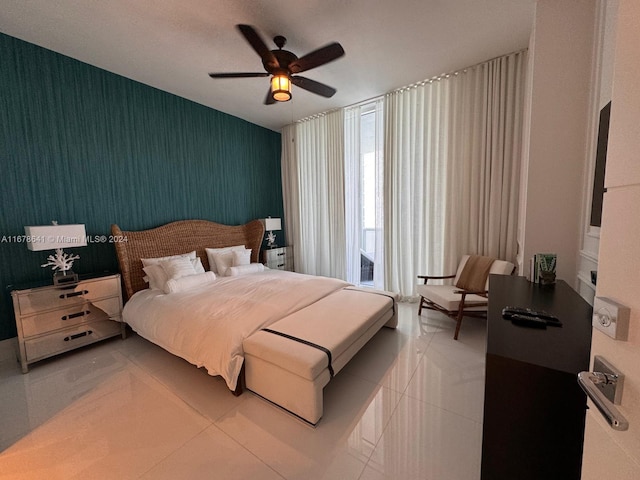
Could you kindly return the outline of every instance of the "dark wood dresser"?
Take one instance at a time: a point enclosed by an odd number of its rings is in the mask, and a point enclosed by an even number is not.
[[[578,293],[561,280],[551,287],[534,284],[521,277],[491,275],[489,302],[481,480],[580,480],[586,404],[586,396],[577,383],[577,373],[589,369],[591,341],[591,324],[592,308]],[[506,306],[526,307],[548,312],[558,317],[563,324],[561,328],[548,326],[545,330],[517,326],[502,318],[502,309]]]

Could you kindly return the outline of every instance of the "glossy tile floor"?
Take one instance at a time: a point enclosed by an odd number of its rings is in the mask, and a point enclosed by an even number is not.
[[[0,479],[219,479],[472,480],[480,478],[481,441],[484,379],[485,321],[466,319],[457,342],[452,339],[454,322],[433,311],[418,317],[416,304],[400,304],[400,324],[397,330],[382,329],[325,389],[325,413],[317,428],[311,427],[249,392],[235,398],[222,382],[132,333],[126,340],[113,339],[34,365],[25,376],[6,348],[0,359]]]

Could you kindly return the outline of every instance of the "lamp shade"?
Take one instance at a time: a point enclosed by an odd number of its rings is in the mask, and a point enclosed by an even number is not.
[[[278,231],[282,229],[281,224],[281,219],[279,218],[272,218],[271,217],[264,219],[265,229],[265,230],[270,231]]]
[[[66,225],[24,226],[28,250],[34,251],[51,250],[62,248],[82,247],[87,245],[85,228],[85,224],[70,224]]]
[[[271,82],[271,91],[273,99],[277,101],[284,102],[291,100],[291,82],[288,76],[283,74],[277,74],[272,77]]]

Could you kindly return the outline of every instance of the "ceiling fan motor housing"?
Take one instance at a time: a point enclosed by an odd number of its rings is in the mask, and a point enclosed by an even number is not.
[[[267,63],[268,62],[263,62],[263,65],[266,71],[272,74],[284,73],[288,75],[290,74],[289,69],[289,64],[298,59],[296,55],[289,51],[285,50],[273,50],[271,51],[276,58],[280,66],[275,68]]]

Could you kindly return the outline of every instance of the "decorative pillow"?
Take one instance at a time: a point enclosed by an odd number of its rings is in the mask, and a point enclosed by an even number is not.
[[[218,253],[222,253],[237,250],[244,250],[246,246],[242,245],[233,246],[220,248],[205,248],[207,254],[210,270],[217,274],[219,273],[216,264],[215,260],[214,255]]]
[[[198,287],[198,286],[215,282],[216,278],[215,274],[210,271],[206,272],[169,280],[166,283],[164,290],[167,294],[185,291]]]
[[[178,279],[182,277],[189,276],[197,274],[193,264],[193,260],[185,257],[181,257],[160,262],[159,264],[166,272],[168,279]]]
[[[201,260],[199,257],[195,257],[197,258],[191,261],[197,274],[205,273],[205,270]]]
[[[244,250],[236,250],[232,251],[232,255],[233,259],[232,266],[236,267],[239,266],[250,265],[251,255],[252,249],[246,249]]]
[[[170,260],[177,258],[186,257],[192,260],[194,260],[197,258],[195,249],[194,251],[188,253],[163,257],[152,258],[144,259],[146,258],[141,259],[144,268],[150,265],[157,264],[163,261]]]
[[[142,268],[146,274],[145,278],[144,276],[145,281],[149,283],[149,288],[152,289],[164,290],[166,282],[170,279],[162,267],[159,263],[157,264],[152,264]]]
[[[218,275],[223,276],[227,276],[228,274],[227,270],[233,266],[233,251],[228,251],[224,252],[220,252],[212,254]]]
[[[264,271],[265,267],[262,263],[252,263],[251,264],[238,266],[233,266],[228,269],[228,276],[238,276],[247,274],[260,272]]]

